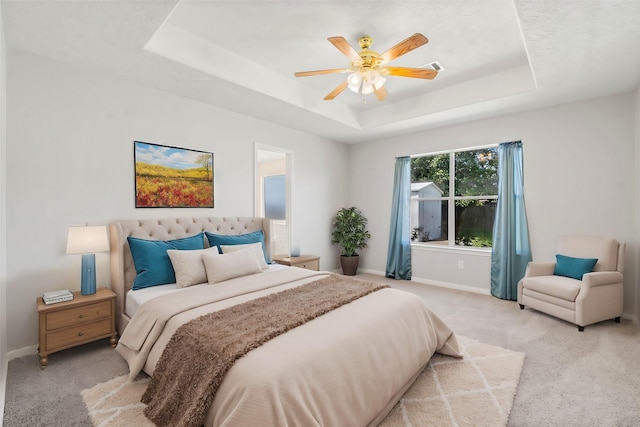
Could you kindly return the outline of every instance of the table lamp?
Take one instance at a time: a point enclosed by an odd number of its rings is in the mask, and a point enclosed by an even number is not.
[[[67,248],[66,254],[82,254],[81,279],[81,294],[84,295],[96,294],[95,252],[109,251],[109,243],[107,233],[106,226],[71,226],[68,230]]]

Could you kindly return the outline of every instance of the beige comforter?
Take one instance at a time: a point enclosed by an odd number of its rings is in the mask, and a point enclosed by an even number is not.
[[[445,323],[428,309],[420,298],[412,294],[392,289],[383,289],[339,308],[277,337],[239,359],[227,374],[215,398],[205,421],[206,426],[288,425],[321,426],[354,426],[375,425],[384,417],[435,351],[459,357],[460,353],[455,335]],[[142,369],[151,375],[162,352],[174,331],[182,324],[203,314],[322,278],[327,274],[292,268],[234,279],[215,285],[199,286],[152,300],[142,306],[128,325],[117,348],[129,363],[132,378]]]

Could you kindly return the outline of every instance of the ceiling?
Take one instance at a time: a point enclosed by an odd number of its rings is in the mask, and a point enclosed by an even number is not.
[[[44,1],[24,0],[1,0],[3,24],[8,47],[111,75],[222,108],[347,143],[359,143],[440,126],[634,90],[640,85],[640,0],[448,0],[325,1],[109,0]],[[332,36],[343,36],[359,52],[358,39],[365,34],[373,37],[373,49],[381,53],[417,32],[424,34],[430,42],[394,60],[390,65],[416,68],[437,60],[446,68],[433,80],[389,76],[385,86],[390,95],[382,103],[372,95],[365,97],[346,90],[331,102],[322,99],[347,77],[344,73],[300,78],[293,77],[296,71],[349,67],[349,60],[326,39]]]

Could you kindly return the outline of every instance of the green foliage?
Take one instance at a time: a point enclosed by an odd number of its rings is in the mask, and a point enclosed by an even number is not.
[[[418,157],[411,159],[411,176],[412,182],[432,182],[443,191],[443,196],[446,197],[449,193],[449,154],[439,154],[434,156]]]
[[[455,152],[455,196],[472,196],[493,195],[497,194],[497,180],[498,158],[497,147],[479,150]],[[412,158],[411,182],[432,182],[443,191],[443,197],[447,197],[449,193],[449,153],[445,153],[429,156]]]
[[[472,196],[493,195],[497,194],[498,161],[497,148],[459,152],[455,153],[455,196]]]
[[[472,237],[466,236],[461,236],[456,240],[455,244],[460,246],[483,247],[492,247],[492,239],[490,238],[479,236]]]
[[[481,229],[475,228],[477,229],[468,229],[460,230],[457,235],[455,242],[455,244],[460,246],[483,247],[492,247],[492,232],[487,230]]]
[[[334,219],[332,235],[332,243],[337,244],[342,248],[341,255],[350,257],[357,255],[357,250],[367,247],[366,241],[370,238],[370,234],[366,229],[367,220],[362,214],[360,210],[354,207],[343,208],[338,211]]]
[[[414,227],[411,233],[411,240],[414,241],[425,242],[429,241],[429,233],[428,231],[424,231],[424,227]]]

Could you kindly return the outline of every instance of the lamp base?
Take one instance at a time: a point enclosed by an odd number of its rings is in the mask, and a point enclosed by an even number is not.
[[[81,295],[91,295],[96,293],[96,285],[95,262],[95,254],[82,254],[81,279]]]

